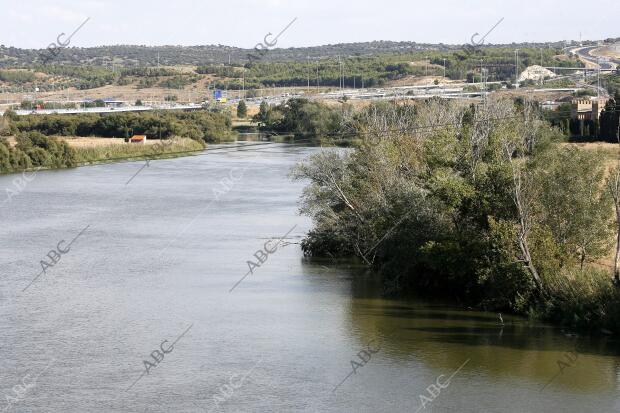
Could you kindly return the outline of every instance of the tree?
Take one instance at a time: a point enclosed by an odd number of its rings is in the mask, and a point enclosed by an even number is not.
[[[143,104],[141,100],[139,98],[137,101],[136,99],[135,106],[143,106]]]
[[[271,110],[269,105],[266,101],[262,101],[259,108],[259,112],[254,117],[254,121],[257,122],[261,123],[265,123],[268,121],[269,115]]]
[[[571,259],[577,258],[583,271],[586,261],[606,256],[611,246],[611,199],[603,184],[606,167],[600,160],[603,155],[595,151],[579,149],[575,147],[561,147],[548,150],[536,158],[534,168],[535,181],[540,185],[539,210],[540,217],[539,223],[546,228],[558,247],[559,255],[558,261],[562,266]]]
[[[614,258],[613,275],[616,286],[620,286],[620,211],[620,159],[618,163],[610,175],[608,182],[608,187],[614,204],[616,223],[616,245]],[[617,143],[620,147],[620,123],[616,132]]]
[[[605,107],[600,116],[600,133],[603,138],[611,142],[617,142],[616,133],[618,129],[619,119],[620,114],[618,112],[620,109],[617,105],[615,99],[611,99],[606,103]]]
[[[247,115],[247,106],[244,100],[240,100],[237,107],[237,117],[240,118],[245,118]]]
[[[530,274],[540,291],[543,287],[543,282],[532,256],[530,244],[530,235],[535,223],[535,204],[538,197],[537,186],[533,176],[528,167],[528,160],[532,156],[536,142],[538,123],[534,116],[532,102],[525,102],[523,109],[523,118],[511,124],[512,128],[503,135],[501,144],[504,161],[509,167],[512,182],[510,189],[515,207],[517,227],[516,241],[521,254],[519,259]]]

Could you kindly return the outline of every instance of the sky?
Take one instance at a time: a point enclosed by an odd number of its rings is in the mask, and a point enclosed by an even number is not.
[[[227,0],[223,1],[201,0],[0,0],[0,44],[24,48],[45,48],[63,33],[59,40],[66,42],[69,35],[85,21],[84,25],[70,40],[70,46],[82,47],[123,44],[144,45],[196,45],[219,44],[253,49],[269,33],[277,34],[296,18],[293,24],[279,38],[276,47],[298,47],[379,40],[456,44],[468,43],[475,32],[483,35],[499,21],[505,19],[486,37],[486,43],[539,42],[569,40],[590,39],[594,40],[620,36],[620,3],[616,0],[602,0],[594,3],[572,0],[525,0],[517,1],[463,0],[457,1],[377,0]],[[595,12],[594,5],[603,12]]]

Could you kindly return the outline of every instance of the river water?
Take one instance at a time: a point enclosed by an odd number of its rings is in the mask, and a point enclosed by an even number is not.
[[[577,337],[553,327],[504,315],[502,325],[497,314],[463,310],[448,303],[384,299],[372,276],[349,264],[304,260],[298,244],[312,224],[298,213],[298,200],[305,183],[288,180],[290,167],[320,149],[281,145],[248,147],[239,151],[217,146],[198,156],[158,161],[119,163],[37,173],[15,187],[17,175],[1,176],[0,294],[0,410],[18,412],[562,412],[620,412],[620,347],[617,339]]]

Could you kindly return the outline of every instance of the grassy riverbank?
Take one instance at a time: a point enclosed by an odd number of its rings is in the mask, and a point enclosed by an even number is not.
[[[411,293],[448,297],[465,306],[475,306],[487,310],[520,314],[598,333],[620,333],[620,289],[613,282],[618,273],[614,269],[619,223],[614,210],[620,210],[620,171],[617,158],[612,151],[566,144],[561,133],[544,121],[536,105],[529,102],[506,100],[489,100],[486,105],[473,106],[435,99],[415,104],[380,103],[350,115],[345,130],[354,130],[362,141],[354,151],[324,150],[296,168],[293,177],[311,181],[303,194],[302,211],[313,219],[314,227],[302,244],[306,255],[332,257],[355,256],[378,271],[388,294]]]
[[[200,110],[191,112],[175,111],[176,112],[158,111],[139,113],[88,114],[66,115],[33,115],[19,116],[11,111],[6,111],[0,121],[0,173],[18,172],[33,169],[49,169],[70,167],[88,164],[124,160],[183,156],[204,149],[207,142],[227,142],[235,139],[238,135],[232,128],[230,114]],[[124,138],[128,138],[134,135],[147,135],[146,144],[132,144],[125,142]]]
[[[75,156],[76,162],[80,165],[85,165],[95,163],[101,163],[135,159],[153,159],[186,156],[193,152],[200,151],[205,148],[205,144],[198,141],[186,138],[174,138],[167,141],[158,141],[149,145],[135,144],[112,144],[86,145],[72,146],[75,152]]]
[[[0,173],[10,173],[26,171],[37,169],[55,169],[73,167],[98,163],[103,163],[139,159],[154,159],[186,156],[204,149],[206,145],[203,141],[177,137],[159,141],[148,141],[148,144],[135,144],[125,143],[123,139],[97,138],[80,138],[74,139],[54,137],[47,137],[37,132],[21,133],[16,139],[8,138],[0,139]]]

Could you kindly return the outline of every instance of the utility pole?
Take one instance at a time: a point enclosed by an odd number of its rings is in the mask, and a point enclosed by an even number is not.
[[[317,76],[316,77],[317,89],[317,93],[319,93],[319,65],[319,61],[317,61],[317,65],[316,72]]]
[[[540,66],[543,67],[543,51],[541,47],[540,50],[541,58],[541,62]]]
[[[446,60],[444,57],[443,61],[444,65],[443,64],[444,68],[444,80],[445,82],[446,74]]]
[[[338,56],[338,61],[339,79],[339,88],[341,91],[342,87],[342,83],[341,70],[340,56]]]
[[[310,91],[310,64],[309,55],[307,55],[307,93],[311,92]]]
[[[343,92],[344,94],[345,82],[345,63],[343,58],[342,63],[342,78]]]
[[[518,88],[519,86],[518,75],[518,53],[519,49],[516,49],[515,52],[515,88],[519,89]]]
[[[343,65],[339,55],[339,62],[340,80],[340,88],[342,92],[344,88],[344,82],[343,69]]]

